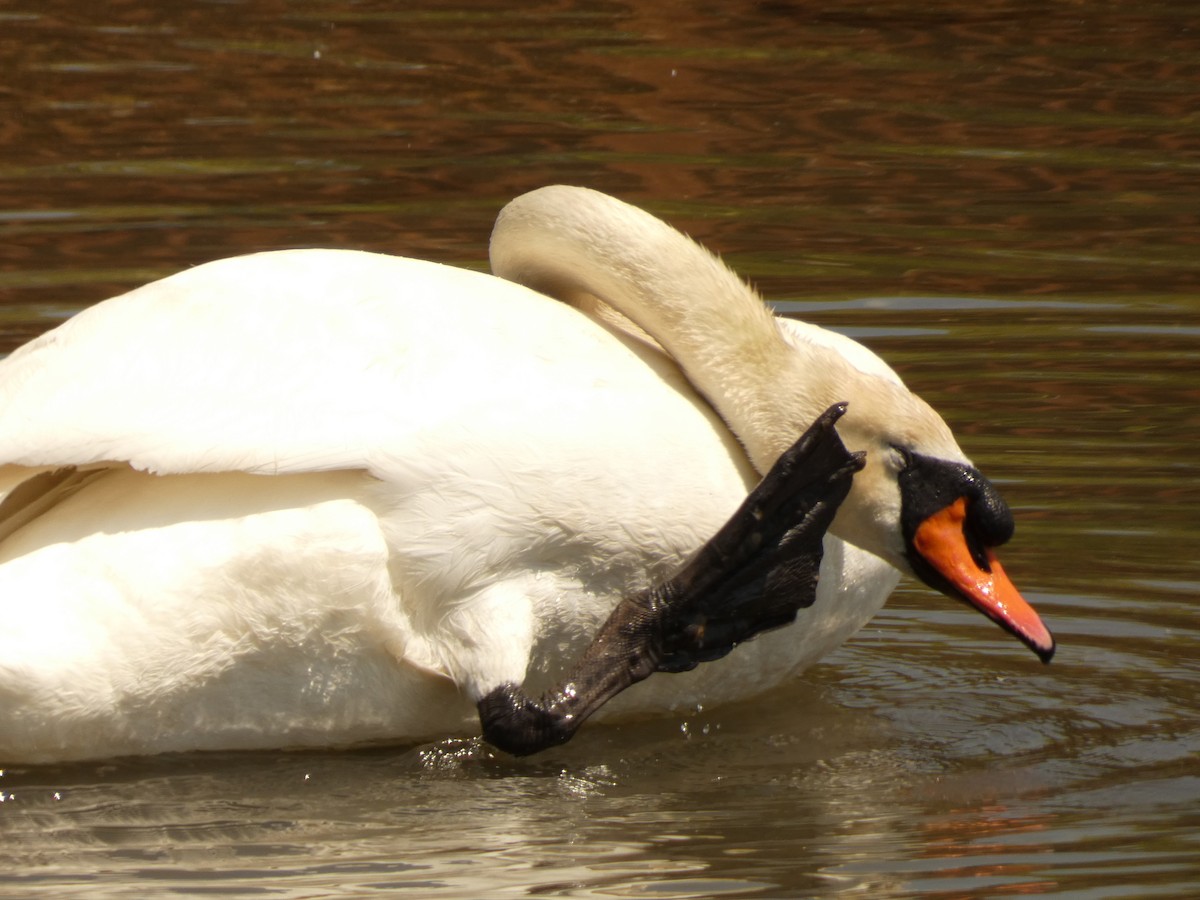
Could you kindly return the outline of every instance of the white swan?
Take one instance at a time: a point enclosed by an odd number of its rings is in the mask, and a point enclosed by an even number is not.
[[[1007,511],[960,451],[943,422],[867,349],[829,332],[777,318],[715,258],[655,218],[592,190],[553,186],[516,199],[501,215],[492,239],[494,277],[421,261],[349,251],[307,250],[262,253],[202,265],[99,304],[11,354],[0,372],[0,765],[194,749],[316,746],[417,739],[478,728],[475,704],[508,683],[543,690],[583,650],[620,598],[667,577],[727,520],[759,476],[828,405],[850,401],[837,432],[868,460],[833,525],[826,547],[815,603],[789,628],[774,631],[687,675],[652,678],[611,705],[627,712],[733,700],[773,686],[839,644],[878,610],[904,570],[973,603],[1048,659],[1054,642],[985,549],[1007,538]]]

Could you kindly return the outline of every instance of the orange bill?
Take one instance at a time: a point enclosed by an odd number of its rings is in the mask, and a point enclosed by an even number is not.
[[[918,527],[913,537],[913,546],[930,565],[935,568],[966,601],[1025,643],[1044,662],[1049,662],[1055,651],[1054,639],[1035,611],[1017,590],[989,548],[984,550],[987,567],[981,568],[968,546],[964,533],[964,523],[966,516],[966,500],[962,497],[925,519]]]

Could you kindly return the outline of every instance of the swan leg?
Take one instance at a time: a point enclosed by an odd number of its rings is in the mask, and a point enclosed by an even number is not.
[[[657,672],[681,672],[728,654],[738,644],[764,631],[792,623],[798,610],[814,603],[823,537],[850,488],[852,477],[864,464],[863,455],[848,452],[833,427],[846,409],[843,403],[828,409],[773,467],[731,518],[672,579],[621,600],[570,674],[559,685],[536,700],[512,682],[503,684],[483,696],[477,705],[485,740],[514,755],[531,754],[568,741],[585,719],[616,694]]]

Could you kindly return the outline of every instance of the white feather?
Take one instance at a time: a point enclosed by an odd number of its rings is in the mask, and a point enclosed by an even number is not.
[[[671,572],[725,521],[758,477],[739,442],[671,360],[648,343],[525,287],[498,278],[414,260],[346,251],[306,250],[257,254],[200,266],[92,307],[0,363],[0,590],[0,763],[43,761],[196,748],[251,748],[421,739],[474,728],[473,700],[505,679],[544,688],[578,653],[621,596]],[[720,662],[685,675],[649,679],[613,704],[614,711],[651,711],[740,699],[775,685],[840,643],[880,607],[899,575],[871,554],[829,537],[817,602],[795,626],[757,639]]]

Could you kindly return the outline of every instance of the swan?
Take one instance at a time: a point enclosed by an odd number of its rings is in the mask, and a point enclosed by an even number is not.
[[[839,334],[777,316],[715,256],[645,211],[584,187],[549,186],[514,199],[499,215],[491,240],[492,275],[413,259],[348,250],[282,250],[220,260],[181,272],[88,308],[0,361],[0,764],[39,763],[187,750],[337,746],[476,733],[517,754],[565,741],[587,715],[628,715],[740,700],[779,683],[839,645],[878,611],[903,572],[977,608],[1049,661],[1054,639],[1008,579],[992,551],[1012,534],[1012,517],[995,490],[962,453],[945,423],[872,352]]]

